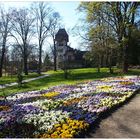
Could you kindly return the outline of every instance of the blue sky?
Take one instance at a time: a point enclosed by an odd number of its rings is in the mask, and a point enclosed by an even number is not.
[[[77,10],[76,10],[78,6],[81,3],[77,1],[70,2],[70,1],[67,2],[65,1],[61,2],[52,2],[51,4],[55,9],[55,10],[59,12],[62,17],[63,22],[64,26],[67,31],[67,32],[77,24],[79,18],[79,14]],[[80,38],[78,37],[74,37],[71,33],[70,31],[69,36],[69,42],[71,45],[71,47],[76,48],[80,48],[79,44],[80,42]]]
[[[66,27],[67,28],[71,27],[75,25],[77,21],[79,16],[78,15],[78,11],[77,13],[76,9],[78,6],[80,2],[68,2],[64,1],[62,2],[53,2],[51,3],[52,5],[56,10],[57,11],[59,12],[63,19],[64,23],[64,24]]]
[[[49,2],[53,9],[54,7],[55,11],[59,12],[62,18],[63,23],[64,27],[65,28],[68,33],[70,29],[74,27],[74,25],[78,22],[79,14],[77,10],[76,10],[78,6],[81,3],[77,1],[50,1],[52,2],[48,1],[46,2]],[[18,7],[16,8],[24,7],[28,7],[31,2],[30,0],[30,2],[26,1],[23,2],[19,1],[21,2],[15,1],[17,2],[8,1],[10,2],[3,2],[6,8],[13,7]],[[78,37],[74,37],[70,32],[69,34],[69,42],[71,45],[71,47],[76,48],[80,48],[79,44],[80,42],[80,38]]]

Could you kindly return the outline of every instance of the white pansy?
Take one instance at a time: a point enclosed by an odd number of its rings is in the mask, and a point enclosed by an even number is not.
[[[28,123],[32,123],[36,126],[37,126],[39,130],[46,130],[46,131],[50,128],[51,128],[57,123],[61,122],[62,119],[67,118],[69,117],[69,113],[64,112],[64,113],[60,110],[56,111],[47,111],[43,113],[45,114],[40,113],[38,114],[34,114],[30,115],[32,114],[28,115],[30,114],[25,115],[22,119],[22,121]]]

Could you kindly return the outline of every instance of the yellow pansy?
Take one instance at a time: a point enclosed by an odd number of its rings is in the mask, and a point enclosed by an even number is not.
[[[42,95],[42,96],[50,98],[56,96],[60,94],[59,92],[49,92]]]
[[[72,104],[77,103],[82,100],[84,100],[88,97],[80,97],[78,98],[70,99],[64,102],[64,106],[67,106]]]
[[[83,121],[75,120],[69,118],[65,120],[67,121],[66,122],[62,124],[55,124],[53,130],[49,130],[47,134],[51,134],[49,135],[40,135],[40,138],[71,138],[78,134],[81,130],[86,129],[88,129],[86,128],[90,125],[89,124]]]
[[[133,85],[134,83],[135,82],[125,81],[121,81],[120,84],[123,85]]]
[[[62,125],[60,124],[55,124],[54,127],[60,127]]]
[[[57,131],[61,131],[62,128],[61,127],[57,127],[56,129]]]
[[[11,108],[9,106],[0,106],[0,111],[7,111]]]

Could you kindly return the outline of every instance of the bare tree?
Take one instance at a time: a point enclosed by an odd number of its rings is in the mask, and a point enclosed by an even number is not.
[[[27,64],[28,56],[28,52],[30,45],[29,46],[30,42],[30,41],[34,33],[33,29],[33,25],[34,19],[31,15],[30,16],[29,9],[21,9],[17,10],[15,8],[12,12],[12,25],[13,33],[12,31],[11,35],[15,40],[16,42],[19,46],[21,50],[23,56],[24,66],[24,71],[25,75],[28,75],[28,69]]]
[[[52,12],[52,10],[48,4],[49,3],[41,2],[36,2],[35,4],[34,2],[32,9],[35,16],[36,21],[37,33],[38,42],[39,48],[39,60],[38,73],[41,74],[42,62],[42,48],[45,40],[48,36],[48,32],[50,29],[52,22],[51,16]]]
[[[60,29],[61,23],[60,25],[61,19],[61,18],[58,12],[54,12],[53,15],[52,25],[50,29],[50,34],[52,38],[53,42],[53,47],[51,48],[52,50],[54,62],[54,71],[58,70],[57,69],[57,56],[56,49],[55,40],[55,36],[58,31],[59,27]]]
[[[14,69],[16,73],[22,72],[24,64],[23,61],[24,63],[23,59],[24,61],[24,55],[21,49],[23,49],[23,46],[21,46],[18,44],[13,44],[13,47],[11,49],[11,64],[12,70]],[[28,64],[28,71],[30,70],[31,73],[33,71],[32,66],[34,67],[34,71],[36,72],[37,68],[38,56],[38,52],[37,45],[35,44],[28,44],[27,52]],[[34,63],[35,62],[37,63]]]
[[[10,14],[1,8],[0,9],[0,28],[1,42],[1,47],[0,54],[1,52],[0,57],[0,77],[2,77],[2,72],[4,60],[4,58],[6,50],[7,36],[8,38],[11,29],[10,24]]]

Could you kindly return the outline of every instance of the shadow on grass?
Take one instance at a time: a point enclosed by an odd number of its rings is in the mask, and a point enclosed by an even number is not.
[[[102,73],[94,72],[90,72],[88,73],[77,73],[72,75],[70,79],[75,80],[86,80],[95,79],[108,77],[113,76],[117,76],[118,74],[117,73],[111,74],[107,72],[100,72]]]
[[[130,69],[126,75],[136,75],[140,76],[140,70],[138,69],[131,69],[131,71]]]

